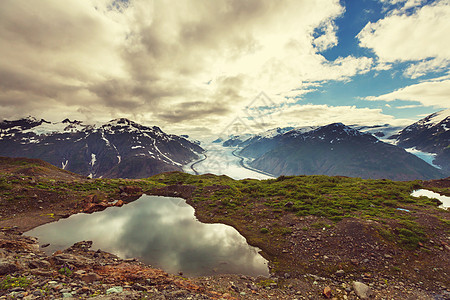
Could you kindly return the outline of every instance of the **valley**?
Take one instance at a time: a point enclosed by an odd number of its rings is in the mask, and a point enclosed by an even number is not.
[[[225,175],[237,180],[246,178],[261,179],[268,179],[273,177],[262,171],[244,166],[241,162],[243,159],[235,154],[236,149],[228,147],[223,147],[217,144],[210,144],[203,147],[207,151],[203,154],[207,156],[184,167],[184,171],[191,174],[206,174],[208,173],[218,175]]]

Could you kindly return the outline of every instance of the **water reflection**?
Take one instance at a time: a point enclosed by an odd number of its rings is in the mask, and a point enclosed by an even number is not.
[[[417,197],[424,196],[431,198],[434,198],[439,200],[443,203],[438,208],[449,209],[450,205],[450,197],[442,195],[439,194],[429,190],[423,189],[418,189],[420,190],[416,190],[411,193],[411,196]]]
[[[48,253],[66,248],[81,240],[94,240],[93,249],[97,248],[114,253],[124,258],[136,257],[147,263],[173,273],[182,271],[187,275],[202,275],[234,273],[249,275],[268,275],[267,261],[258,254],[258,249],[247,244],[245,239],[232,227],[221,224],[204,224],[196,220],[194,216],[194,209],[182,199],[165,197],[149,196],[144,195],[138,200],[120,208],[112,207],[100,212],[89,215],[79,214],[57,222],[43,225],[28,232],[25,234],[38,237],[41,244],[51,243],[49,247],[43,249]]]

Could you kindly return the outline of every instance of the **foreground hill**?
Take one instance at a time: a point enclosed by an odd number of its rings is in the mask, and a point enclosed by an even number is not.
[[[67,119],[59,123],[53,123],[29,117],[21,120],[0,122],[0,156],[40,158],[54,165],[79,174],[96,178],[102,177],[115,178],[142,178],[168,171],[181,171],[183,165],[197,158],[199,153],[204,151],[200,146],[182,137],[164,133],[158,126],[149,127],[141,125],[127,119],[116,119],[99,126],[86,125],[79,121],[71,121]]]
[[[415,148],[424,152],[437,154],[433,162],[447,172],[450,173],[450,109],[446,109],[432,114],[407,127],[400,131],[398,135],[391,136],[391,138],[396,140],[396,144],[404,148]]]
[[[62,297],[62,288],[67,287],[77,295],[87,297],[106,293],[112,287],[119,285],[123,290],[117,297],[124,299],[139,299],[147,295],[160,298],[229,299],[244,297],[250,299],[282,299],[335,297],[339,299],[357,299],[362,283],[378,299],[446,299],[449,295],[447,288],[450,284],[450,248],[447,235],[450,229],[450,212],[437,208],[437,202],[425,197],[416,198],[409,195],[412,190],[425,187],[450,195],[450,178],[434,181],[395,182],[388,180],[365,180],[356,178],[319,176],[285,176],[268,180],[234,180],[226,176],[205,175],[197,176],[178,172],[166,173],[139,180],[109,179],[87,179],[35,160],[2,158],[0,164],[0,227],[16,227],[20,231],[76,213],[100,210],[109,206],[136,200],[142,192],[155,195],[183,197],[195,208],[197,218],[204,222],[232,224],[250,243],[262,249],[262,253],[270,262],[271,278],[251,278],[247,276],[217,276],[188,280],[170,277],[129,260],[122,260],[102,251],[87,251],[89,243],[78,244],[64,252],[46,257],[36,250],[36,242],[4,229],[0,234],[0,247],[4,256],[0,277],[0,294],[10,296],[14,293],[31,294],[37,289],[49,296]],[[85,285],[78,275],[84,272],[101,283]],[[63,287],[52,288],[59,284]]]
[[[275,175],[312,175],[316,174],[331,175],[337,175],[366,178],[384,178],[398,180],[431,179],[445,177],[442,172],[399,147],[385,143],[368,133],[364,133],[339,123],[335,123],[326,126],[301,128],[278,134],[256,136],[249,140],[240,152],[241,155],[255,159],[250,164],[250,166]]]

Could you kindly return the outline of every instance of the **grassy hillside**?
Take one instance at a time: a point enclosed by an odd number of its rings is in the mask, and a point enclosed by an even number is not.
[[[298,277],[308,273],[334,277],[337,271],[351,278],[369,274],[381,280],[400,280],[408,282],[421,282],[430,287],[437,283],[448,286],[450,275],[450,249],[447,238],[450,233],[450,212],[437,208],[437,201],[424,197],[416,198],[409,195],[415,189],[426,187],[450,195],[450,179],[442,180],[437,184],[419,181],[399,182],[388,180],[365,180],[357,178],[320,176],[282,176],[276,179],[264,180],[234,180],[226,176],[206,175],[194,175],[178,172],[160,174],[146,179],[133,180],[111,179],[87,179],[38,161],[0,159],[0,227],[17,225],[24,230],[81,211],[80,205],[88,200],[96,203],[121,199],[131,202],[139,197],[130,197],[122,192],[123,186],[137,186],[147,194],[183,197],[195,208],[197,218],[204,222],[218,222],[232,225],[253,245],[258,246],[269,261],[272,272],[281,276]]]

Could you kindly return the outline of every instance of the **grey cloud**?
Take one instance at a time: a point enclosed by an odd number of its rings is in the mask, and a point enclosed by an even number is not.
[[[218,116],[222,116],[230,111],[230,109],[221,103],[211,103],[199,101],[194,102],[184,102],[177,105],[170,110],[166,110],[161,113],[155,114],[162,119],[172,123],[176,123],[181,122],[188,120],[198,120],[207,117]]]
[[[323,8],[340,5],[334,0],[312,1],[262,1],[258,0],[182,1],[173,2],[131,0],[117,8],[108,0],[92,2],[71,0],[59,1],[41,0],[39,4],[23,0],[2,0],[0,4],[0,68],[0,104],[2,116],[34,111],[38,108],[45,114],[59,115],[76,113],[78,118],[83,117],[92,118],[93,114],[100,114],[103,119],[121,114],[129,116],[144,116],[161,126],[189,121],[198,126],[197,120],[202,119],[204,123],[214,124],[218,117],[231,118],[262,88],[250,86],[266,74],[259,74],[259,70],[241,71],[241,60],[267,46],[266,36],[275,36],[279,33],[290,35],[308,50],[311,30],[336,14],[333,10],[322,12]],[[276,68],[268,76],[278,80]],[[207,86],[202,83],[211,80],[211,84]],[[236,68],[228,67],[236,62]]]

